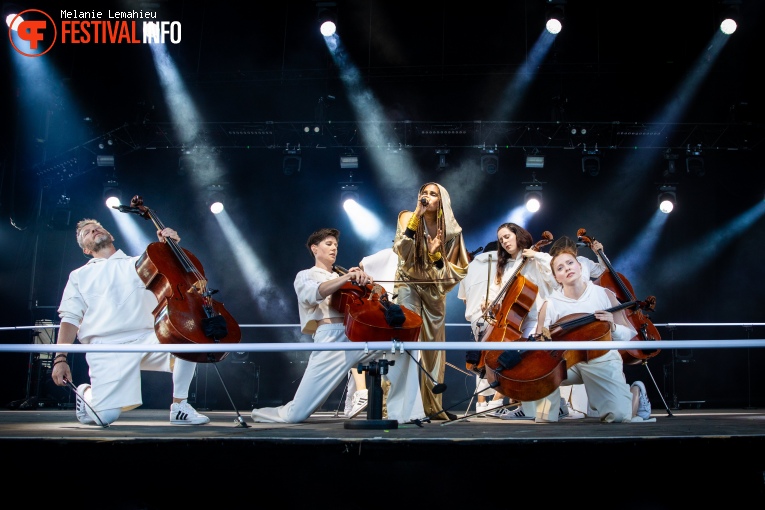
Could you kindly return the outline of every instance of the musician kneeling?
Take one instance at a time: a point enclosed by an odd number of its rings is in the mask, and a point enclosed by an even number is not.
[[[77,337],[82,344],[121,345],[151,345],[160,344],[154,329],[154,310],[159,302],[155,294],[146,288],[136,270],[137,257],[130,257],[115,248],[113,236],[95,219],[82,219],[76,226],[76,239],[84,254],[93,257],[85,265],[71,272],[58,310],[61,322],[56,344],[72,344]],[[165,352],[125,352],[119,353],[94,351],[86,354],[91,382],[77,386],[76,417],[81,423],[106,426],[118,419],[121,413],[142,405],[140,370],[172,372],[173,396],[170,412],[170,424],[198,425],[209,423],[209,418],[198,413],[187,401],[189,387],[194,375],[196,363],[183,360]],[[56,353],[52,370],[52,380],[59,386],[74,385],[66,353]],[[163,242],[168,238],[180,241],[177,232],[169,227],[157,232],[158,239]]]
[[[315,343],[348,342],[343,321],[345,315],[331,307],[331,296],[350,280],[362,286],[373,283],[372,278],[358,267],[351,268],[342,276],[332,270],[338,254],[338,240],[340,233],[337,229],[324,228],[311,234],[306,242],[306,246],[314,259],[314,266],[297,273],[294,286],[298,300],[301,333],[311,335]],[[383,357],[384,352],[376,351],[366,353],[361,350],[333,351],[329,350],[312,352],[298,388],[292,401],[280,406],[252,409],[251,416],[255,422],[276,423],[299,423],[309,418],[311,414],[323,405],[331,393],[346,377],[349,370]],[[387,418],[401,423],[424,419],[425,415],[420,392],[417,367],[406,352],[390,355],[389,361],[396,361],[385,376],[391,385],[387,398]]]
[[[555,242],[550,251],[552,256],[551,267],[555,280],[563,287],[554,291],[541,305],[537,327],[537,335],[565,316],[572,314],[591,313],[597,320],[610,322],[612,341],[628,341],[635,336],[636,332],[627,319],[623,310],[613,313],[605,311],[620,304],[611,291],[582,278],[582,266],[578,260],[575,244],[564,237]],[[597,411],[602,423],[656,421],[650,417],[650,407],[642,382],[637,381],[630,386],[626,382],[623,370],[623,362],[618,350],[610,350],[605,354],[592,360],[579,362],[568,368],[566,379],[560,385],[584,384],[591,407]],[[537,404],[537,421],[558,421],[558,409],[560,405],[560,388]]]

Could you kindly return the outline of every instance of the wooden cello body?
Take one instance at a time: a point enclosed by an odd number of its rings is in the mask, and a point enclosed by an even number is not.
[[[636,301],[634,290],[628,279],[614,269],[601,249],[600,256],[609,270],[596,279],[594,283],[614,292],[619,302],[623,303],[631,301],[640,305],[625,309],[626,318],[638,333],[630,340],[637,341],[648,341],[661,340],[659,332],[643,310],[653,311],[655,306],[655,296],[650,296],[644,301],[640,302]],[[626,349],[619,352],[625,365],[634,365],[642,363],[658,354],[661,349]],[[585,229],[579,229],[577,235],[579,240],[590,246],[594,238],[588,237]]]
[[[523,401],[538,400],[549,395],[566,379],[567,369],[578,363],[595,359],[607,353],[609,349],[583,350],[547,350],[541,349],[522,352],[517,365],[499,371],[496,376],[502,393],[508,397]],[[611,341],[610,323],[597,320],[594,314],[578,313],[565,316],[549,327],[552,341]],[[617,306],[606,310],[612,313],[636,304],[631,302]],[[492,365],[487,360],[487,367]]]
[[[487,310],[492,310],[500,306],[485,334],[484,342],[511,342],[521,340],[523,335],[521,326],[529,312],[534,306],[539,287],[520,273],[528,260],[524,260],[515,271],[501,292]],[[520,400],[529,400],[528,395],[535,391],[532,384],[514,384],[521,381],[548,384],[544,381],[536,381],[536,376],[528,371],[533,369],[531,365],[541,365],[549,369],[543,378],[555,379],[560,374],[552,369],[562,361],[549,351],[528,351],[523,354],[524,359],[535,359],[528,366],[505,368],[502,359],[503,351],[489,350],[483,352],[477,368],[492,373],[500,385],[500,391],[506,396]],[[552,242],[553,237],[550,232],[544,231],[542,239],[532,247],[537,251],[543,246]],[[562,373],[565,378],[565,366]],[[501,304],[496,304],[501,298]]]
[[[168,239],[167,242],[155,242],[150,244],[136,263],[136,271],[148,290],[152,291],[158,300],[158,304],[154,311],[154,330],[161,344],[203,344],[240,343],[241,331],[239,325],[221,303],[210,298],[212,292],[208,290],[204,270],[200,262],[190,251],[180,248],[175,241]],[[178,358],[199,363],[220,361],[227,356],[228,352],[212,353],[175,353]],[[125,212],[134,212],[153,220],[158,230],[164,228],[154,212],[143,206],[141,197],[135,196],[131,202],[131,210]]]
[[[334,309],[344,314],[345,335],[352,341],[362,342],[373,341],[418,341],[423,319],[419,315],[405,307],[392,303],[388,300],[386,291],[380,285],[374,284],[360,285],[348,282],[331,296],[330,305]],[[335,270],[341,274],[346,274],[346,270],[339,266],[335,266]]]

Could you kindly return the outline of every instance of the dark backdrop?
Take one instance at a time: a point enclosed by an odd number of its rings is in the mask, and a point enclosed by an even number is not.
[[[544,1],[478,2],[470,6],[425,2],[418,15],[404,2],[338,2],[342,40],[349,59],[358,65],[362,83],[379,104],[385,121],[475,127],[475,121],[527,122],[534,135],[519,143],[513,133],[500,138],[498,173],[482,173],[474,140],[415,137],[406,149],[423,182],[433,179],[447,186],[469,250],[488,244],[509,209],[519,204],[532,172],[524,167],[524,155],[540,148],[547,158],[536,176],[544,183],[544,207],[526,226],[536,239],[545,230],[573,237],[581,227],[604,244],[612,262],[631,261],[618,268],[630,279],[638,298],[657,297],[654,323],[763,323],[761,278],[756,270],[763,244],[760,217],[740,228],[739,219],[762,203],[765,188],[762,165],[762,80],[754,70],[751,48],[762,47],[760,3],[743,1],[744,21],[693,93],[678,89],[694,66],[714,53],[708,47],[716,22],[717,2],[642,2],[626,8],[599,1],[566,5],[567,24],[512,114],[497,117],[508,83],[524,71],[544,18]],[[295,273],[312,263],[303,245],[311,231],[328,225],[342,229],[340,265],[355,265],[362,257],[390,244],[399,210],[412,207],[417,189],[401,194],[396,183],[380,176],[373,157],[378,149],[362,140],[358,117],[323,40],[312,31],[317,9],[312,1],[292,1],[260,6],[253,16],[229,1],[201,6],[185,2],[157,2],[163,17],[183,22],[183,42],[169,49],[202,122],[205,137],[215,149],[216,173],[226,184],[228,213],[246,243],[257,255],[271,292],[254,296],[233,257],[234,251],[205,207],[204,180],[195,179],[194,169],[178,167],[181,152],[167,104],[147,47],[116,45],[59,46],[38,60],[53,70],[38,86],[24,81],[12,48],[2,52],[5,88],[2,157],[2,212],[6,219],[0,226],[3,313],[1,326],[29,325],[39,318],[57,319],[54,312],[70,270],[86,262],[73,237],[74,222],[85,217],[99,217],[124,249],[129,246],[100,200],[103,184],[114,172],[127,199],[136,193],[183,237],[183,245],[198,256],[219,299],[241,324],[297,324],[292,283]],[[762,405],[763,378],[753,370],[763,358],[762,349],[698,349],[691,352],[662,352],[645,367],[626,367],[628,379],[645,379],[655,408],[661,406],[660,391],[673,398],[725,406]],[[281,403],[293,396],[308,353],[253,353],[235,362],[232,355],[219,365],[240,407]],[[339,203],[340,183],[349,179],[348,170],[338,168],[338,157],[350,148],[360,157],[354,174],[363,200],[386,226],[376,243],[357,237]],[[654,216],[667,146],[680,154],[676,176],[678,205],[658,234],[645,231]],[[564,149],[560,132],[572,125],[589,125],[602,151],[601,172],[596,178],[581,171],[581,140]],[[30,383],[29,355],[5,353],[0,401],[23,399]],[[728,327],[659,329],[663,338],[694,339],[762,338],[762,328]],[[195,384],[198,406],[229,408],[213,368],[204,366]],[[652,129],[668,105],[679,102],[689,105],[673,122],[680,124],[650,139],[614,134],[620,131]],[[446,404],[465,403],[473,387],[471,377],[448,367]],[[292,329],[244,328],[243,343],[305,340]],[[226,127],[268,123],[295,136],[236,138],[226,133]],[[697,178],[685,171],[682,147],[703,142],[706,175]],[[297,140],[302,142],[302,171],[289,176],[282,172],[283,148]],[[96,145],[113,137],[114,170],[95,166]],[[448,298],[448,323],[464,324],[464,307],[453,291]],[[2,343],[33,342],[28,331],[3,331]],[[435,147],[450,147],[447,169],[437,170]],[[468,328],[450,325],[447,340],[468,341]],[[165,407],[164,391],[151,391],[145,405]],[[69,396],[43,382],[42,392],[56,402]],[[322,133],[311,138],[300,133],[304,124],[321,124]],[[70,212],[63,215],[55,206],[62,193],[70,198]],[[636,241],[656,238],[653,250],[635,250]],[[168,380],[149,374],[149,387],[164,388]],[[463,352],[450,352],[449,362],[463,368]],[[74,155],[79,161],[72,167],[54,167]],[[113,9],[133,8],[136,4],[115,2]],[[33,8],[60,12],[42,1]],[[327,404],[334,411],[341,387]],[[151,237],[150,223],[140,226]]]

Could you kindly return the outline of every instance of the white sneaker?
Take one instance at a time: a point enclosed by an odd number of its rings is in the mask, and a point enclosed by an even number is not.
[[[492,399],[494,400],[487,401],[486,404],[488,410],[496,409],[502,407],[504,404],[504,399]]]
[[[184,399],[179,403],[172,403],[170,411],[170,423],[176,425],[199,425],[208,423],[211,420],[206,416],[199,413]]]
[[[649,420],[652,410],[650,402],[647,397],[646,393],[646,389],[642,381],[634,381],[631,386],[639,387],[639,400],[637,414],[640,417],[644,420]]]
[[[485,402],[476,402],[476,413],[483,413],[481,416],[485,415],[486,411],[488,411],[489,407],[488,406],[488,402],[483,401]]]
[[[583,413],[574,409],[568,401],[566,404],[567,410],[567,414],[562,419],[583,419],[587,416]]]
[[[88,390],[91,386],[90,384],[84,383],[77,387],[77,393],[75,405],[76,417],[79,422],[85,424],[93,424],[96,422],[87,414],[86,405],[81,396],[82,395],[84,396],[86,390]]]
[[[367,408],[368,402],[368,389],[364,389],[354,392],[352,403],[353,401],[353,405],[351,411],[347,415],[348,418],[351,419],[358,415],[362,411]]]
[[[505,420],[534,420],[534,417],[526,416],[521,406],[520,406],[513,410],[505,409],[501,410],[502,414],[498,418]]]
[[[586,417],[586,415],[574,409],[571,405],[565,398],[561,398],[560,408],[559,413],[559,419],[582,419]]]
[[[569,411],[566,400],[564,398],[560,398],[559,417],[559,419],[568,417],[569,413]]]

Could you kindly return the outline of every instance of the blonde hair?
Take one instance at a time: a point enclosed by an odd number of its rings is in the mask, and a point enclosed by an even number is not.
[[[104,228],[98,221],[94,219],[90,219],[86,218],[79,221],[76,226],[76,232],[75,230],[76,238],[77,242],[80,248],[84,249],[84,248],[80,234],[84,227],[88,225],[93,224],[99,227]]]

